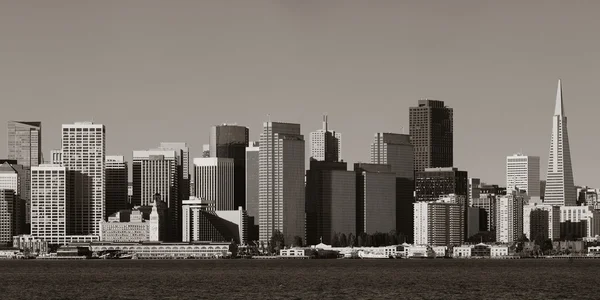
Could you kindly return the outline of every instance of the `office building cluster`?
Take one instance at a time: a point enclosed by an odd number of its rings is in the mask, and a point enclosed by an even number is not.
[[[210,127],[208,142],[194,158],[185,142],[161,142],[155,148],[133,151],[131,163],[122,155],[109,155],[106,151],[107,130],[105,125],[86,122],[61,125],[61,148],[50,151],[46,162],[42,152],[42,122],[8,121],[8,158],[0,160],[0,243],[11,243],[15,236],[24,235],[53,244],[65,244],[73,242],[161,242],[170,243],[206,241],[245,244],[270,243],[272,237],[281,234],[286,244],[330,244],[341,234],[355,237],[365,234],[391,233],[417,245],[442,246],[459,245],[475,239],[511,243],[525,237],[531,240],[550,240],[585,238],[600,234],[598,190],[574,185],[566,117],[563,106],[562,88],[559,80],[550,144],[546,180],[540,181],[540,157],[518,153],[506,157],[506,187],[486,184],[455,165],[453,155],[453,109],[438,100],[422,99],[409,110],[409,134],[384,132],[375,133],[371,144],[364,147],[370,151],[369,161],[349,164],[342,157],[342,134],[329,128],[328,116],[324,116],[321,129],[311,132],[308,171],[306,167],[305,140],[299,124],[265,121],[257,141],[251,141],[249,128],[231,123]]]

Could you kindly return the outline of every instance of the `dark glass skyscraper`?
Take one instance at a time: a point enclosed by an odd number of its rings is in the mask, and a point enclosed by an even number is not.
[[[425,168],[453,167],[453,109],[445,106],[443,101],[426,99],[424,100],[418,100],[418,107],[411,107],[409,112],[411,141],[414,148],[414,168],[415,172],[424,171]]]
[[[27,168],[43,163],[42,152],[42,145],[41,122],[8,121],[8,159],[13,159],[17,160],[17,164],[21,165]]]
[[[421,172],[417,172],[416,181],[416,201],[434,201],[438,200],[440,196],[445,195],[454,194],[457,196],[464,196],[466,200],[468,193],[468,173],[465,171],[460,171],[455,168],[429,168]]]
[[[249,144],[249,129],[243,126],[224,124],[223,125],[213,126],[210,133],[210,157],[229,158],[234,159],[234,207],[237,208],[241,206],[245,211],[246,177],[246,148]]]

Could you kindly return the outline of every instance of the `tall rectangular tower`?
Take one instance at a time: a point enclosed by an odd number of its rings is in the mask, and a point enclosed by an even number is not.
[[[159,148],[159,149],[174,150],[178,152],[178,156],[179,158],[178,163],[180,167],[179,173],[180,171],[179,185],[178,189],[180,194],[179,198],[183,200],[184,199],[189,199],[191,192],[191,184],[190,186],[191,178],[190,166],[189,149],[187,143],[181,142],[161,142]]]
[[[264,122],[263,131],[260,137],[259,152],[259,224],[260,228],[259,239],[265,242],[269,241],[273,233],[278,230],[283,233],[286,243],[292,243],[295,236],[304,237],[305,233],[305,145],[304,138],[301,132],[299,124],[272,122]]]
[[[41,122],[8,121],[8,158],[17,160],[17,163],[25,167],[29,167],[36,166],[43,162],[42,147],[42,143]]]
[[[246,174],[246,209],[248,214],[254,221],[254,225],[258,225],[259,207],[259,142],[255,141],[250,143],[250,146],[246,148],[246,166],[245,170]]]
[[[90,122],[80,122],[78,123],[62,125],[62,141],[63,165],[72,175],[69,180],[72,187],[69,204],[67,208],[69,227],[73,232],[68,234],[79,235],[100,235],[99,222],[103,219],[105,211],[105,147],[106,131],[104,125]]]
[[[193,160],[195,172],[194,178],[196,195],[199,198],[204,198],[209,204],[208,209],[212,211],[219,210],[235,210],[234,193],[235,182],[234,179],[234,159],[230,158],[223,158],[211,157],[209,158],[196,158]]]
[[[323,128],[311,133],[310,136],[310,144],[311,158],[318,161],[323,161],[336,162],[342,160],[342,134],[329,129],[327,115],[323,116]]]
[[[211,157],[226,158],[234,159],[234,206],[236,210],[241,205],[245,210],[245,196],[246,192],[245,183],[245,175],[246,177],[245,166],[246,148],[249,144],[249,128],[242,126],[227,124],[211,127],[209,150]]]
[[[106,178],[106,191],[105,193],[106,197],[105,220],[112,214],[124,209],[127,209],[128,205],[128,165],[123,156],[106,156],[105,174]]]
[[[564,111],[561,82],[559,79],[558,84],[555,108],[552,125],[552,131],[549,155],[545,190],[544,193],[544,203],[549,205],[566,206],[575,206],[577,197],[574,182],[567,125],[567,118]]]
[[[32,185],[31,194],[31,234],[35,237],[46,241],[49,243],[59,243],[68,234],[68,227],[71,223],[67,217],[67,200],[70,188],[67,169],[63,166],[51,164],[44,164],[32,168],[31,175],[31,181]],[[76,227],[74,231],[79,230]]]
[[[506,165],[506,181],[507,193],[509,194],[516,190],[517,188],[522,191],[526,191],[529,197],[540,199],[540,158],[537,156],[528,156],[518,153],[511,156],[507,156]]]
[[[415,147],[414,158],[414,168],[415,172],[424,171],[425,168],[453,167],[453,109],[445,106],[443,101],[426,99],[418,101],[418,107],[410,107],[410,133],[412,145]]]

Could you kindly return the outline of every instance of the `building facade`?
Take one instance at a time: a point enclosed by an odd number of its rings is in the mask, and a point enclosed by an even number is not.
[[[414,227],[415,245],[445,246],[454,245],[461,245],[464,240],[464,209],[462,205],[443,199],[439,199],[441,200],[428,202],[418,202],[414,203]]]
[[[419,172],[423,171],[427,168],[441,168],[453,166],[453,109],[445,106],[443,101],[424,99],[420,99],[417,107],[410,107],[409,118],[411,142],[414,147],[414,168],[415,172]]]
[[[203,198],[210,202],[209,210],[233,210],[235,203],[235,163],[233,158],[225,158],[211,157],[209,158],[197,158],[193,159],[195,172],[194,178],[196,197]]]
[[[187,143],[183,142],[162,142],[158,149],[173,150],[177,152],[178,159],[179,173],[178,185],[179,199],[188,199],[191,193],[190,186],[191,182],[191,178],[189,150]]]
[[[183,230],[182,239],[185,242],[203,241],[222,242],[229,242],[234,241],[238,243],[247,243],[247,214],[240,208],[236,211],[209,211],[209,204],[202,199],[193,198],[188,200],[183,200],[182,219],[182,226]]]
[[[347,171],[347,164],[343,162],[333,162],[312,160],[310,163],[310,168],[306,173],[306,202],[305,206],[306,214],[306,244],[311,245],[315,245],[321,242],[327,244],[331,243],[332,236],[336,233],[340,233],[356,235],[356,174],[352,171]]]
[[[106,156],[105,161],[105,176],[106,184],[105,193],[106,197],[105,204],[105,220],[109,216],[128,207],[128,178],[129,180],[128,165],[123,156]]]
[[[506,181],[507,193],[509,194],[516,190],[517,188],[522,191],[525,190],[529,197],[538,199],[541,197],[540,188],[540,158],[537,156],[529,156],[518,153],[511,156],[507,156],[506,163]]]
[[[496,215],[496,242],[511,243],[517,241],[523,234],[523,214],[524,198],[514,193],[513,194],[499,197],[497,200]]]
[[[259,142],[255,141],[250,143],[250,146],[246,148],[246,179],[246,206],[245,206],[249,216],[253,217],[254,225],[258,225],[259,209]]]
[[[6,203],[6,204],[11,206],[6,208],[6,212],[10,211],[11,226],[10,229],[13,235],[24,234],[26,231],[27,202],[21,196],[30,193],[28,183],[29,185],[30,179],[24,178],[31,172],[21,166],[16,164],[10,164],[6,161],[0,165],[0,190],[12,190],[14,194],[11,201]]]
[[[8,158],[11,159],[17,160],[17,164],[29,168],[43,163],[42,144],[42,127],[41,122],[8,121]]]
[[[109,217],[107,221],[100,221],[100,235],[99,240],[105,242],[134,242],[155,241],[159,241],[160,232],[160,220],[156,205],[153,202],[153,207],[149,219],[144,219],[142,211],[137,209],[131,210],[124,210],[116,212]]]
[[[227,209],[234,209],[241,206],[245,209],[246,201],[245,196],[246,192],[245,183],[245,165],[246,149],[249,145],[249,129],[244,126],[240,126],[233,124],[222,124],[224,125],[212,126],[210,134],[210,156],[217,158],[228,158],[233,159],[234,167],[234,202],[232,208]]]
[[[265,242],[269,241],[274,232],[278,231],[282,232],[287,243],[291,243],[295,236],[303,237],[305,233],[305,143],[299,124],[272,122],[264,122],[263,131],[260,136],[259,157],[259,239]]]
[[[552,125],[552,131],[545,188],[544,197],[545,203],[549,205],[568,206],[572,206],[576,205],[576,190],[574,182],[567,125],[567,118],[564,111],[563,102],[561,81],[559,79],[558,84],[555,108]]]
[[[396,174],[391,171],[391,166],[386,164],[372,164],[356,163],[353,170],[356,174],[356,234],[364,233],[371,234],[378,232],[389,232],[396,228]]]
[[[14,190],[10,189],[0,189],[0,244],[8,244],[12,243],[12,238],[15,234],[14,222],[15,216],[14,208],[16,199],[16,195]]]
[[[70,193],[69,198],[72,200],[67,207],[67,211],[70,234],[77,235],[99,235],[99,222],[104,218],[105,208],[105,147],[106,131],[104,125],[90,122],[80,122],[78,123],[62,125],[62,142],[63,164],[70,174],[69,179]]]
[[[546,238],[555,240],[560,238],[560,207],[535,203],[531,203],[523,207],[523,234],[525,234],[529,240],[534,240],[537,236],[533,233],[538,233],[541,237],[538,238]],[[541,235],[543,227],[547,229],[545,234]],[[541,224],[545,219],[546,225]]]
[[[66,167],[60,165],[46,164],[31,168],[31,235],[52,244],[59,243],[68,233],[68,227],[71,223],[67,223],[67,201],[69,186],[68,175]]]
[[[467,197],[468,193],[468,175],[466,171],[460,171],[456,168],[450,168],[428,168],[421,172],[417,172],[415,191],[416,195],[416,201],[436,201],[440,196],[450,194],[461,195]]]

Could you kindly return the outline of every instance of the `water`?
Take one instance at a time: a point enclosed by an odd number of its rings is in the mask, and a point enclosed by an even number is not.
[[[483,299],[599,299],[597,273],[600,269],[600,260],[485,260],[438,260],[215,260],[203,261],[195,260],[159,261],[137,260],[29,261],[8,260],[0,261],[0,299],[250,299]]]

